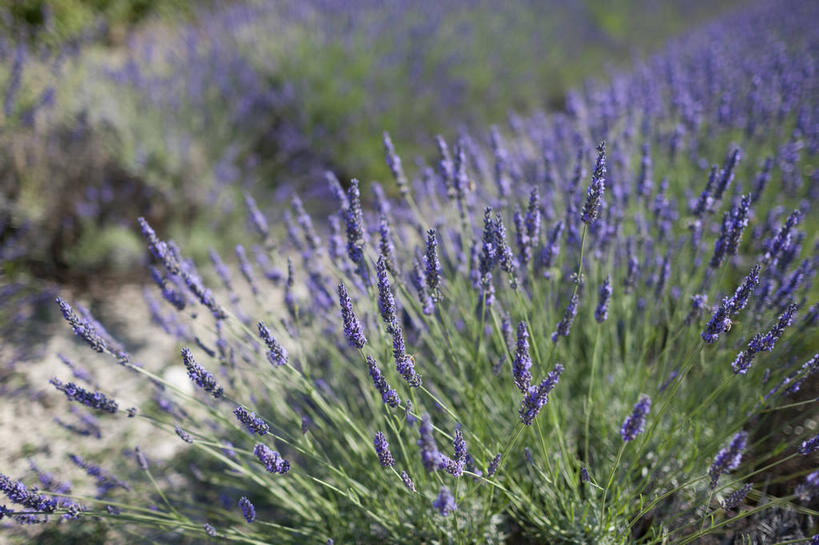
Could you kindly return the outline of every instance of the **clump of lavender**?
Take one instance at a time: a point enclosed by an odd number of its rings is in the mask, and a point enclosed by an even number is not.
[[[626,417],[620,429],[620,433],[622,440],[626,442],[634,440],[640,434],[644,431],[646,418],[651,408],[651,401],[650,397],[646,395],[642,395],[639,400],[634,406],[631,414]]]
[[[389,449],[389,445],[383,433],[379,431],[375,434],[374,441],[374,446],[380,462],[381,466],[385,468],[392,467],[395,463],[394,459]]]
[[[708,472],[711,479],[710,484],[711,489],[715,489],[721,474],[730,472],[738,467],[742,458],[742,453],[746,447],[747,439],[747,433],[743,431],[739,431],[733,438],[728,446],[720,450],[716,456]]]
[[[223,394],[223,389],[216,381],[213,375],[196,362],[192,353],[189,348],[185,347],[181,352],[184,364],[188,372],[188,376],[194,383],[205,391],[210,393],[216,399],[220,398]]]

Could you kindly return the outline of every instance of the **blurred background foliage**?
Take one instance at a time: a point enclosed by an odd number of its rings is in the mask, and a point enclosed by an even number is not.
[[[133,229],[135,217],[144,215],[200,258],[209,246],[229,249],[241,234],[241,191],[252,189],[273,220],[280,218],[278,202],[297,190],[309,205],[324,193],[323,170],[333,170],[341,179],[384,180],[390,175],[383,159],[382,132],[388,130],[408,170],[434,149],[434,134],[450,137],[464,130],[485,141],[489,124],[514,123],[514,113],[562,109],[566,90],[651,52],[669,39],[739,2],[629,0],[570,2],[523,0],[499,4],[485,0],[423,0],[419,2],[360,0],[263,1],[190,3],[179,0],[21,0],[0,11],[0,88],[4,98],[0,129],[0,256],[5,274],[27,274],[74,284],[130,275],[142,253]],[[220,232],[220,241],[201,233]]]

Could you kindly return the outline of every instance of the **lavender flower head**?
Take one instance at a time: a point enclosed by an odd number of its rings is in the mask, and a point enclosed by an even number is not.
[[[577,295],[575,292],[572,296],[562,318],[557,325],[556,330],[552,333],[551,340],[555,344],[560,336],[568,336],[575,317],[577,312],[577,305],[579,300]]]
[[[192,353],[189,348],[185,347],[181,352],[184,364],[188,372],[188,376],[194,383],[205,391],[211,393],[212,396],[217,399],[223,395],[223,389],[216,381],[213,375],[196,362]]]
[[[259,443],[254,446],[254,454],[265,467],[267,471],[271,473],[286,474],[290,468],[290,463],[280,456],[278,452],[272,450],[264,444]]]
[[[262,436],[269,432],[269,427],[262,418],[258,417],[254,412],[249,411],[243,407],[239,406],[234,409],[234,414],[239,421],[243,424],[250,433]]]
[[[651,401],[650,397],[646,395],[642,395],[638,402],[634,406],[632,413],[625,419],[620,430],[620,434],[623,440],[627,442],[635,439],[638,435],[644,431],[646,417],[650,410],[651,406]]]
[[[819,494],[819,471],[815,471],[808,475],[803,483],[797,486],[794,492],[799,499],[806,502],[810,501],[813,497]]]
[[[238,505],[242,511],[242,513],[247,522],[252,522],[255,520],[256,516],[255,508],[248,498],[243,496],[238,500]]]
[[[519,412],[520,419],[523,424],[529,426],[533,423],[534,419],[542,408],[548,401],[548,395],[558,383],[560,375],[564,369],[563,365],[558,363],[542,382],[536,387],[531,385],[523,399]]]
[[[415,485],[410,477],[406,472],[407,471],[402,471],[401,474],[401,478],[406,488],[412,492],[416,491]]]
[[[379,290],[378,304],[380,313],[389,331],[391,331],[394,323],[396,322],[396,305],[395,301],[387,274],[388,268],[386,260],[383,255],[378,258],[376,265],[378,292]]]
[[[450,491],[446,486],[442,486],[439,493],[438,497],[434,500],[433,505],[439,512],[443,516],[447,516],[454,511],[458,509],[455,500]]]
[[[729,510],[734,509],[739,506],[750,491],[753,485],[752,483],[746,483],[745,485],[729,494],[723,501],[721,505],[724,510]]]
[[[388,407],[395,408],[400,404],[400,399],[396,391],[390,387],[378,366],[376,361],[372,356],[367,355],[367,361],[370,375],[376,388],[382,396],[382,400]]]
[[[526,326],[524,322],[519,322],[517,330],[517,342],[513,366],[513,375],[516,387],[524,394],[528,392],[532,377],[530,370],[532,365],[532,361],[529,352],[529,344],[528,340],[529,336]]]
[[[116,413],[118,410],[118,403],[114,400],[109,398],[104,394],[100,392],[90,392],[71,382],[65,384],[53,377],[49,382],[56,388],[64,393],[69,400],[79,402],[91,408],[110,413]]]
[[[730,444],[726,447],[720,450],[716,456],[708,472],[711,478],[710,486],[712,489],[716,488],[719,478],[722,473],[727,473],[737,468],[741,462],[742,452],[745,449],[747,441],[747,433],[743,431],[739,431],[733,438]]]
[[[393,353],[397,372],[405,379],[410,387],[419,387],[421,384],[421,376],[416,373],[414,366],[414,358],[410,355],[406,354],[406,349],[402,329],[397,325],[393,327],[392,335],[393,337]]]
[[[375,434],[374,441],[374,446],[380,462],[383,468],[393,467],[395,461],[389,449],[389,445],[383,433],[380,431]]]
[[[604,322],[608,316],[608,310],[609,300],[612,294],[611,279],[608,275],[600,288],[599,293],[599,298],[597,307],[595,311],[595,318],[598,323]]]
[[[423,414],[419,428],[419,438],[417,443],[420,448],[422,463],[427,471],[434,471],[446,467],[448,460],[438,449],[437,444],[433,435],[433,426],[429,414]]]
[[[499,453],[493,457],[493,458],[490,462],[487,468],[487,476],[491,477],[495,475],[497,471],[500,464],[501,458],[501,454]]]
[[[343,283],[339,283],[337,289],[342,316],[345,335],[350,346],[360,349],[366,344],[366,339],[361,325],[354,313],[352,307],[352,302],[346,289]]]
[[[598,155],[590,186],[587,191],[586,199],[581,214],[581,220],[585,223],[589,225],[593,224],[599,216],[606,185],[606,163],[605,140],[597,147]]]
[[[800,446],[798,452],[803,455],[807,455],[812,452],[819,450],[819,434],[810,439],[803,441]]]
[[[440,283],[441,265],[438,257],[437,250],[438,243],[435,229],[428,229],[427,234],[425,253],[425,265],[426,281],[428,289],[433,302],[437,302],[440,296]]]
[[[260,321],[257,325],[260,337],[269,349],[267,355],[268,359],[272,365],[279,367],[287,364],[288,360],[288,354],[285,348],[277,342],[265,324]]]

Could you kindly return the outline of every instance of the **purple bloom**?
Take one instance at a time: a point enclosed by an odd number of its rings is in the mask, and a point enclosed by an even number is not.
[[[748,223],[748,217],[750,209],[750,196],[743,196],[738,205],[725,212],[722,223],[720,235],[715,243],[713,256],[710,263],[710,267],[717,268],[721,265],[725,257],[736,255],[743,231]]]
[[[148,461],[144,454],[139,447],[135,447],[135,455],[137,462],[139,466],[142,470],[147,471],[149,467]]]
[[[405,343],[402,330],[399,326],[395,325],[392,332],[393,340],[393,353],[396,366],[396,370],[407,382],[410,387],[419,387],[421,384],[421,377],[415,372],[414,363],[414,358],[406,353]]]
[[[234,409],[234,414],[241,423],[245,425],[246,428],[250,433],[262,436],[269,432],[269,427],[262,418],[257,416],[254,412],[249,411],[243,407],[239,406]]]
[[[129,359],[128,354],[123,351],[119,346],[115,345],[105,331],[101,329],[101,325],[86,312],[86,317],[80,317],[71,307],[71,306],[62,299],[58,297],[56,300],[65,319],[72,328],[75,334],[87,342],[91,348],[97,352],[107,352],[113,355],[119,359],[121,363],[127,363]]]
[[[238,505],[242,511],[242,513],[247,522],[252,522],[255,520],[256,516],[255,508],[248,498],[243,496],[238,500]]]
[[[433,302],[437,302],[440,296],[440,283],[441,265],[437,253],[437,248],[438,244],[436,236],[436,231],[430,228],[427,232],[425,259],[425,269],[426,281],[428,292],[433,300]]]
[[[374,442],[375,449],[382,467],[386,468],[394,466],[395,461],[389,449],[389,445],[383,433],[380,431],[375,434]]]
[[[282,474],[286,474],[290,468],[290,463],[280,456],[278,452],[272,450],[264,444],[257,443],[254,448],[254,454],[265,467],[268,472]]]
[[[38,512],[47,513],[53,512],[57,507],[57,499],[49,496],[39,494],[36,488],[29,490],[22,481],[14,481],[5,475],[0,473],[0,489],[12,502]]]
[[[178,425],[174,427],[176,433],[184,442],[189,443],[193,443],[193,438],[186,432],[180,427]]]
[[[736,147],[728,156],[722,169],[720,175],[715,191],[714,200],[720,200],[726,189],[728,188],[734,177],[735,169],[741,157],[741,151]]]
[[[642,395],[639,400],[634,406],[632,413],[624,420],[620,430],[620,434],[623,440],[627,442],[635,439],[638,435],[644,431],[646,417],[650,410],[651,406],[651,401],[650,397],[646,395]]]
[[[390,226],[386,216],[382,215],[379,222],[380,250],[380,256],[383,258],[386,269],[395,275],[398,272],[396,264],[395,247],[392,238]]]
[[[819,433],[817,435],[809,439],[802,442],[798,450],[799,454],[806,455],[819,449]]]
[[[560,254],[560,240],[564,227],[563,221],[558,221],[549,232],[546,243],[543,248],[540,255],[540,266],[545,269],[551,268],[553,265],[553,260]]]
[[[759,334],[754,335],[750,340],[746,348],[740,352],[732,365],[733,372],[737,374],[745,374],[750,366],[756,354],[762,351],[772,352],[775,344],[781,337],[787,327],[790,326],[793,320],[793,316],[798,307],[792,303],[779,318],[776,324],[767,332],[763,335]]]
[[[598,323],[604,322],[608,316],[608,308],[609,302],[612,292],[611,281],[610,276],[607,276],[599,291],[599,298],[597,307],[595,311],[595,318]]]
[[[766,264],[770,263],[775,266],[780,258],[780,254],[786,250],[791,244],[792,232],[794,227],[798,224],[801,217],[801,212],[797,209],[792,212],[784,224],[770,241],[766,245],[765,252],[760,260]]]
[[[446,471],[456,477],[460,477],[463,473],[468,454],[466,444],[461,427],[460,427],[459,423],[456,427],[453,441],[454,453],[453,459],[447,460]]]
[[[354,313],[352,307],[352,302],[343,283],[339,283],[337,288],[343,321],[344,328],[344,332],[350,346],[355,347],[359,349],[363,348],[366,343],[366,339],[361,325]]]
[[[719,478],[722,473],[727,473],[737,468],[741,462],[742,452],[746,447],[747,439],[747,433],[743,431],[739,431],[733,438],[730,444],[726,447],[720,450],[716,456],[708,472],[711,477],[710,488],[716,488]]]
[[[203,523],[203,528],[207,535],[211,537],[216,537],[216,529],[209,523]]]
[[[583,207],[581,215],[581,220],[585,223],[591,225],[596,221],[599,215],[606,184],[606,163],[605,140],[597,147],[598,155],[590,186],[587,191],[586,200]]]
[[[407,471],[402,471],[401,474],[401,478],[403,482],[407,489],[408,489],[412,492],[415,492],[416,490],[415,486],[412,480],[406,472]]]
[[[297,214],[297,221],[303,232],[309,248],[313,251],[318,251],[321,247],[321,240],[316,231],[309,215],[306,211],[301,200],[298,196],[294,196],[291,201],[291,203]]]
[[[64,393],[69,400],[79,402],[89,407],[114,414],[118,411],[118,403],[114,400],[109,398],[104,394],[100,392],[90,392],[82,388],[71,382],[65,384],[53,377],[49,382],[56,388]]]
[[[409,190],[406,176],[404,174],[400,157],[396,153],[392,142],[388,133],[384,131],[383,136],[383,141],[385,152],[386,161],[394,178],[402,196],[407,196]]]
[[[557,325],[556,329],[552,334],[551,339],[553,343],[556,343],[559,337],[562,336],[567,337],[568,335],[577,311],[578,297],[576,293],[572,295],[572,296],[562,318]]]
[[[518,280],[517,273],[517,264],[514,259],[511,249],[507,243],[505,227],[501,213],[497,213],[494,225],[495,227],[495,236],[496,240],[495,245],[498,255],[498,260],[500,267],[509,277],[509,281],[511,289],[517,289]]]
[[[734,491],[725,498],[721,505],[724,510],[728,510],[735,509],[744,499],[753,486],[752,483],[747,483],[740,488]]]
[[[246,251],[243,246],[237,245],[235,248],[235,252],[238,258],[240,271],[243,276],[250,287],[253,294],[256,295],[260,292],[256,283],[252,267],[247,257]]]
[[[501,454],[499,453],[493,457],[493,458],[490,462],[487,468],[487,476],[491,477],[495,475],[497,471],[500,464],[501,458]]]
[[[581,482],[590,482],[590,477],[588,471],[586,467],[581,467],[580,474],[580,478]]]
[[[223,394],[223,389],[216,381],[213,375],[196,362],[192,353],[186,346],[181,352],[184,364],[188,372],[189,378],[198,386],[207,392],[211,393],[214,398],[220,398]]]
[[[713,165],[710,171],[709,177],[706,186],[692,210],[692,214],[698,218],[702,217],[704,213],[710,211],[713,203],[712,191],[717,179],[718,171],[718,165]]]
[[[269,228],[266,219],[257,206],[255,201],[251,195],[247,191],[244,195],[245,203],[251,220],[255,228],[262,238],[267,238],[269,234]]]
[[[522,393],[527,393],[531,382],[532,376],[530,370],[532,365],[532,361],[529,352],[529,345],[528,341],[529,335],[526,326],[524,322],[520,322],[517,329],[517,342],[513,366],[513,375],[515,384]]]
[[[373,357],[368,355],[367,360],[370,375],[376,388],[382,396],[382,401],[390,407],[395,408],[400,404],[400,399],[396,391],[390,387],[378,366],[376,361]]]
[[[819,471],[815,471],[808,475],[803,483],[797,486],[795,490],[795,493],[800,500],[807,502],[819,492]]]
[[[532,424],[536,416],[542,408],[548,401],[548,395],[558,383],[560,375],[563,371],[565,367],[558,363],[541,383],[537,387],[533,386],[529,387],[527,392],[523,399],[519,412],[520,419],[523,424],[528,426]]]
[[[759,265],[754,265],[749,272],[728,302],[727,311],[732,315],[738,314],[746,305],[751,294],[759,283],[759,275],[761,268]]]
[[[439,451],[433,435],[433,426],[429,414],[423,414],[419,428],[419,432],[420,436],[416,444],[420,447],[422,463],[427,471],[433,471],[445,468],[448,462],[448,458]]]
[[[279,367],[287,364],[288,360],[288,354],[285,348],[275,340],[266,325],[260,321],[257,325],[260,337],[269,349],[267,356],[270,363],[276,367]]]
[[[457,507],[455,500],[450,491],[446,486],[442,486],[439,493],[438,497],[434,500],[433,505],[439,512],[443,516],[448,516],[451,512],[456,511]]]
[[[395,301],[387,274],[388,268],[386,260],[383,255],[378,258],[376,265],[377,279],[377,284],[379,293],[378,302],[379,310],[384,321],[387,326],[387,330],[391,331],[396,321],[396,305]]]

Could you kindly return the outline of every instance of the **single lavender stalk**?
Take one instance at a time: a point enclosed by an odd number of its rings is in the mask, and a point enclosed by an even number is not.
[[[540,196],[538,188],[534,187],[530,193],[528,205],[525,218],[526,233],[527,233],[530,245],[536,245],[540,236],[541,221],[540,204]]]
[[[386,259],[382,256],[379,256],[376,266],[377,278],[377,284],[379,293],[378,304],[380,313],[387,327],[388,332],[392,330],[393,326],[397,322],[396,311],[396,305],[395,301],[387,274],[388,268]]]
[[[519,415],[522,423],[528,426],[532,425],[534,419],[542,408],[548,401],[548,395],[558,383],[560,375],[564,369],[563,365],[558,363],[542,382],[537,387],[530,386],[521,404]]]
[[[651,406],[651,401],[650,397],[646,395],[642,395],[639,400],[634,406],[632,413],[625,419],[621,427],[620,432],[622,439],[626,442],[634,440],[637,436],[644,431],[646,417],[650,410]]]
[[[303,232],[309,248],[313,251],[316,252],[321,250],[321,240],[314,227],[309,214],[307,213],[301,200],[298,196],[294,195],[291,201],[291,203],[297,214],[297,221]]]
[[[440,297],[441,271],[441,265],[438,257],[437,250],[438,243],[435,229],[428,229],[427,234],[425,253],[425,267],[426,281],[428,292],[434,303],[437,303]]]
[[[175,431],[178,436],[185,442],[191,444],[193,443],[193,439],[191,435],[189,434],[179,426],[177,426],[179,425],[175,426]]]
[[[257,325],[260,337],[268,348],[267,358],[274,367],[279,367],[287,364],[288,360],[288,354],[286,350],[272,335],[270,331],[264,323],[260,321]]]
[[[350,346],[360,349],[363,348],[367,341],[364,335],[362,326],[355,315],[352,308],[352,302],[346,289],[343,283],[339,283],[337,289],[343,322],[344,328],[344,332]]]
[[[606,185],[606,163],[605,140],[597,147],[598,155],[590,186],[587,191],[586,199],[581,214],[581,220],[586,224],[591,225],[597,220],[599,216]]]
[[[420,447],[422,463],[425,469],[429,472],[445,468],[448,462],[448,458],[443,455],[439,450],[433,435],[433,426],[429,414],[423,414],[419,428],[419,438],[416,444]]]
[[[246,428],[251,434],[256,434],[263,436],[269,432],[269,426],[265,423],[263,419],[259,417],[254,413],[241,406],[237,406],[233,412],[236,417]]]
[[[765,252],[761,257],[762,263],[776,265],[780,257],[780,254],[790,246],[791,242],[793,228],[799,223],[801,216],[801,212],[797,209],[792,212],[784,224],[777,233],[766,246]]]
[[[722,501],[721,507],[725,510],[732,510],[739,506],[750,491],[753,485],[752,483],[747,483],[730,494]]]
[[[400,157],[396,154],[394,146],[388,133],[384,131],[383,136],[383,142],[385,150],[386,161],[395,180],[401,194],[404,198],[408,195],[409,189],[406,176],[403,171],[402,164]]]
[[[515,384],[520,391],[525,394],[528,392],[532,377],[530,370],[532,365],[532,361],[529,352],[529,344],[528,340],[529,336],[525,323],[521,321],[518,325],[517,330],[517,341],[513,365],[513,375]]]
[[[720,450],[716,456],[708,472],[711,478],[710,487],[712,489],[716,488],[719,478],[722,473],[727,473],[737,468],[741,462],[742,452],[746,447],[748,433],[740,430],[733,438],[730,444],[726,447]]]
[[[254,199],[249,193],[245,192],[244,197],[245,203],[251,220],[259,235],[265,240],[269,234],[269,228],[266,219],[258,208]]]
[[[393,353],[396,366],[396,370],[407,382],[410,387],[419,387],[421,384],[421,377],[416,372],[414,366],[414,360],[412,356],[406,354],[406,349],[402,330],[399,326],[395,325],[392,332],[393,340]]]
[[[14,481],[4,474],[0,474],[0,489],[12,502],[30,509],[43,513],[51,513],[55,511],[57,507],[57,499],[49,496],[38,494],[36,489],[29,490],[22,481]]]
[[[183,362],[188,372],[188,376],[194,383],[205,391],[210,393],[214,398],[219,399],[223,394],[223,389],[216,381],[213,375],[196,362],[192,353],[189,348],[184,347],[181,352]]]
[[[401,474],[401,478],[406,488],[412,492],[416,491],[415,485],[410,477],[406,472],[407,471],[402,471]]]
[[[491,477],[495,475],[497,471],[500,464],[501,458],[501,454],[499,453],[493,457],[493,458],[490,462],[487,468],[487,476]]]
[[[510,287],[516,290],[518,282],[517,269],[517,265],[514,259],[511,249],[508,244],[503,219],[501,214],[497,212],[494,224],[495,228],[495,235],[496,241],[495,246],[498,253],[498,259],[500,267],[508,275]]]
[[[805,502],[809,501],[819,493],[819,471],[815,471],[808,475],[803,483],[797,486],[794,492],[799,499]]]
[[[460,424],[456,425],[456,427],[453,441],[454,455],[452,459],[448,461],[446,469],[449,473],[456,477],[462,476],[468,455],[466,444]]]
[[[398,407],[400,403],[400,399],[396,391],[390,387],[378,366],[376,360],[371,356],[367,355],[366,357],[369,369],[369,373],[377,390],[378,390],[382,397],[382,401],[388,406],[392,408]]]
[[[238,258],[240,271],[243,276],[250,287],[253,294],[258,296],[259,290],[254,275],[252,266],[247,257],[246,251],[242,245],[237,245],[235,248],[235,252]]]
[[[758,265],[754,265],[746,276],[729,301],[727,310],[730,315],[735,315],[745,308],[750,297],[754,290],[759,285],[759,274],[762,268]]]
[[[245,519],[249,522],[253,522],[256,517],[256,513],[255,509],[253,505],[248,498],[243,496],[239,499],[238,504],[240,508]]]
[[[599,298],[597,307],[595,311],[595,318],[598,323],[604,322],[608,316],[608,310],[609,300],[612,294],[611,279],[608,275],[600,288],[599,293]]]
[[[739,148],[735,148],[729,155],[722,170],[715,190],[714,199],[719,201],[727,188],[729,187],[734,177],[736,165],[737,165],[741,157],[741,152]]]
[[[701,218],[706,212],[710,212],[713,205],[714,199],[712,193],[718,174],[718,165],[713,165],[710,172],[706,186],[692,210],[693,215],[698,218]]]
[[[380,462],[381,466],[385,468],[392,467],[395,463],[394,459],[389,449],[389,445],[384,434],[380,431],[375,434],[374,441],[374,446]]]
[[[90,392],[71,382],[65,384],[53,377],[49,382],[65,394],[68,400],[72,401],[76,401],[94,409],[115,414],[118,410],[119,404],[114,400],[109,398],[104,394],[100,392]]]
[[[732,364],[732,368],[735,374],[745,374],[750,367],[755,355],[763,351],[771,352],[775,344],[781,337],[787,327],[791,325],[795,313],[798,306],[792,303],[779,318],[777,322],[764,335],[760,334],[754,335],[750,340],[746,348],[739,353]]]
[[[573,294],[569,303],[564,313],[563,317],[558,323],[556,329],[552,334],[551,339],[555,344],[560,336],[568,337],[572,325],[577,312],[577,305],[579,300],[577,294]]]
[[[272,450],[261,442],[255,445],[253,453],[265,467],[267,471],[271,473],[286,474],[290,468],[290,463],[280,456],[278,452]]]
[[[390,226],[386,216],[382,215],[379,220],[380,250],[380,255],[384,260],[386,268],[394,275],[398,273],[396,256],[395,253],[395,247],[392,238]]]
[[[58,297],[56,300],[65,319],[73,329],[74,333],[85,341],[94,351],[102,353],[107,352],[115,356],[124,364],[128,362],[129,358],[128,354],[115,346],[111,346],[103,332],[97,330],[99,324],[94,321],[80,317],[64,299]]]
[[[457,506],[455,500],[450,491],[446,486],[442,486],[439,493],[438,497],[434,500],[433,505],[439,512],[444,518],[457,509]]]

